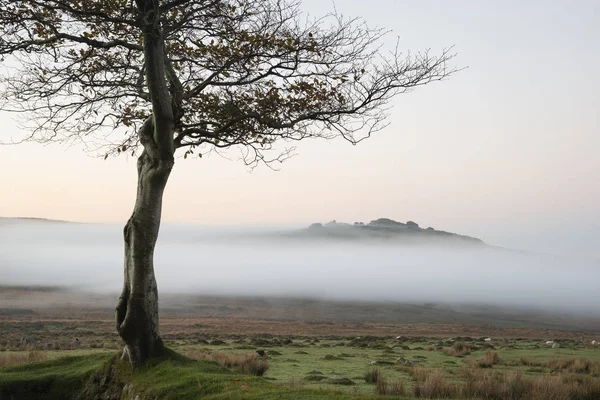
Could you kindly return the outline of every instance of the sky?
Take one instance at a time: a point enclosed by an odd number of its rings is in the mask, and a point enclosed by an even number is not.
[[[600,260],[597,244],[600,240],[600,112],[600,77],[597,72],[600,59],[600,1],[416,1],[372,0],[368,2],[304,0],[304,9],[316,16],[335,8],[346,16],[362,16],[370,25],[390,28],[388,43],[393,44],[397,35],[402,49],[413,50],[431,48],[433,52],[455,45],[457,66],[467,68],[449,79],[395,98],[388,127],[355,147],[341,140],[304,142],[298,146],[295,157],[282,164],[276,172],[262,166],[251,172],[233,151],[227,159],[215,156],[185,161],[179,156],[165,194],[163,222],[211,225],[304,225],[317,221],[367,221],[381,217],[417,221],[421,225],[476,236],[491,244],[555,253],[583,252]],[[28,144],[0,147],[0,216],[32,216],[75,221],[125,223],[133,206],[136,182],[135,159],[97,159],[77,148]],[[10,115],[0,114],[1,138],[18,137],[21,133]]]

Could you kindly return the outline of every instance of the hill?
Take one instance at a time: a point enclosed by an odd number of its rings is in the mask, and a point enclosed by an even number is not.
[[[79,222],[74,222],[61,220],[57,220],[44,218],[34,217],[0,217],[0,225],[6,224],[23,223],[58,223],[63,224],[67,223],[76,224]]]
[[[481,245],[486,245],[481,239],[468,236],[435,229],[431,227],[425,228],[421,228],[416,222],[410,221],[403,223],[387,218],[379,218],[368,223],[356,222],[352,224],[334,221],[325,224],[319,223],[314,223],[305,229],[287,233],[287,236],[291,237],[343,239],[368,239],[399,240],[403,242],[414,243],[460,244]]]
[[[416,222],[410,221],[403,223],[387,218],[379,218],[368,223],[356,222],[352,224],[334,221],[326,223],[314,223],[307,228],[296,230],[277,231],[276,236],[291,239],[303,238],[308,239],[340,239],[345,240],[354,239],[359,240],[363,239],[398,240],[404,243],[464,244],[479,245],[486,245],[481,239],[440,230],[429,227],[425,229],[420,227]],[[21,224],[74,224],[80,225],[84,223],[33,217],[0,217],[0,225]],[[264,231],[241,231],[237,229],[220,229],[216,231],[208,227],[212,237],[225,237],[243,239],[259,238],[264,237]],[[273,237],[271,232],[266,236]],[[198,227],[204,230],[207,227]]]

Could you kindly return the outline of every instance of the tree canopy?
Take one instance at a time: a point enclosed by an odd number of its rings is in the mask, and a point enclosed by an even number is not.
[[[295,141],[312,137],[332,138],[340,136],[354,144],[386,125],[387,102],[395,95],[449,75],[455,70],[447,65],[454,55],[447,50],[433,56],[429,51],[404,55],[398,51],[384,55],[380,48],[386,30],[369,28],[361,19],[349,19],[334,13],[313,20],[302,15],[298,3],[279,0],[118,0],[0,0],[0,53],[4,70],[0,79],[0,109],[25,113],[30,134],[25,140],[83,142],[105,149],[106,155],[134,151],[140,144],[139,130],[154,112],[144,48],[143,27],[150,21],[161,28],[164,68],[173,116],[175,149],[183,149],[185,156],[202,154],[215,149],[241,146],[248,164],[280,160],[290,153],[269,154],[276,140]]]

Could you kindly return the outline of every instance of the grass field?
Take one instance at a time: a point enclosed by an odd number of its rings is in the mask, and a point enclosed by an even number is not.
[[[115,399],[147,400],[188,399],[303,399],[388,398],[405,399],[428,398],[506,400],[600,400],[600,346],[591,344],[598,332],[576,328],[586,323],[578,316],[577,326],[541,323],[541,316],[532,324],[492,314],[478,321],[470,315],[428,307],[405,305],[385,305],[385,319],[370,314],[376,305],[346,305],[284,300],[277,306],[261,299],[227,300],[220,307],[215,300],[202,299],[197,311],[189,303],[184,310],[171,309],[161,316],[162,334],[168,346],[175,351],[171,357],[157,361],[149,368],[134,373],[129,367],[112,361],[121,347],[109,308],[37,306],[27,296],[27,308],[6,308],[0,315],[0,400],[69,399],[76,393],[83,393],[80,399],[94,399],[90,388],[101,387]],[[318,309],[329,317],[310,320],[305,316]],[[4,300],[4,304],[25,305],[15,301],[13,291]],[[265,351],[265,358],[256,358],[256,351]],[[545,343],[550,340],[556,342],[558,347]],[[400,320],[394,323],[388,313]]]
[[[466,337],[452,339],[363,337],[317,338],[291,339],[287,337],[264,335],[232,340],[213,340],[211,344],[193,345],[170,343],[176,351],[187,356],[163,361],[139,374],[128,373],[128,380],[136,394],[163,399],[234,398],[288,398],[292,399],[329,398],[374,398],[385,392],[395,398],[442,398],[543,399],[551,390],[556,400],[600,399],[600,348],[569,340],[560,341],[562,347],[554,348],[538,340],[497,339],[490,342]],[[19,394],[18,398],[65,398],[65,393],[74,392],[115,353],[113,350],[76,350],[35,352],[43,354],[46,361],[30,363],[24,359],[22,365],[0,368],[0,387],[5,396]],[[211,361],[192,361],[205,355],[227,354],[251,356],[258,350],[265,350],[268,369],[262,377],[240,375]],[[498,391],[491,382],[497,382],[497,387],[508,387],[511,379],[517,379],[522,395],[510,397],[483,396],[484,391]],[[0,353],[0,360],[16,354],[29,354],[23,351]],[[472,385],[487,381],[488,387],[474,389]],[[468,394],[469,390],[480,396]]]
[[[306,339],[292,342],[285,346],[271,345],[264,339],[259,341],[269,356],[270,368],[264,376],[276,382],[299,387],[325,389],[332,386],[327,381],[327,377],[347,377],[355,384],[341,387],[344,391],[352,393],[374,394],[375,386],[365,381],[365,374],[377,368],[381,377],[391,382],[402,382],[408,394],[414,392],[415,383],[414,371],[438,372],[450,382],[460,382],[464,380],[464,372],[470,370],[492,370],[496,373],[520,373],[523,377],[538,378],[564,371],[560,370],[558,360],[577,360],[581,363],[587,362],[586,367],[582,367],[579,375],[596,379],[600,377],[600,348],[584,345],[576,341],[562,341],[562,347],[554,348],[540,341],[530,340],[496,340],[490,343],[470,338],[437,339],[412,338],[405,340],[375,337],[349,337],[336,340]],[[237,341],[216,346],[184,346],[178,350],[192,356],[197,351],[235,353],[250,351],[247,347],[252,347],[252,341]],[[460,357],[449,355],[458,343],[468,349],[465,355]],[[489,353],[497,355],[490,365],[484,364]],[[281,342],[280,338],[269,342]]]

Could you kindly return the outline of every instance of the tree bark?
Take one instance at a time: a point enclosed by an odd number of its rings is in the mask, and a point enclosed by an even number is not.
[[[148,359],[163,354],[164,347],[159,330],[158,292],[153,263],[155,245],[158,237],[161,215],[163,193],[174,162],[172,157],[165,159],[151,157],[145,149],[138,161],[138,182],[137,197],[134,210],[124,229],[125,254],[124,267],[124,285],[116,311],[117,330],[125,343],[123,358],[129,360],[134,366],[144,364]]]
[[[174,163],[174,118],[172,98],[166,83],[165,63],[167,64],[164,40],[160,26],[158,1],[136,0],[140,15],[144,44],[144,62],[146,73],[146,82],[152,107],[152,116],[148,118],[138,132],[139,138],[144,150],[138,160],[138,176],[137,195],[134,210],[124,229],[125,254],[124,267],[124,285],[116,310],[116,318],[117,330],[125,343],[123,358],[129,359],[134,366],[145,364],[148,359],[162,355],[165,349],[159,330],[158,290],[154,272],[154,251],[159,231],[161,217],[163,193]]]

